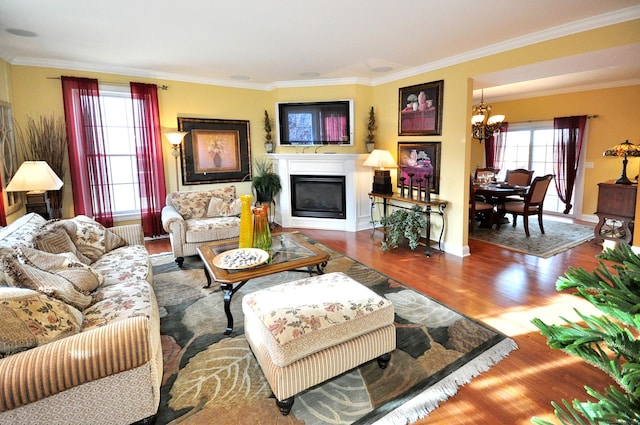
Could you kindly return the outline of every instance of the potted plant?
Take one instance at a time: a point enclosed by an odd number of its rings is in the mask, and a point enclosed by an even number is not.
[[[255,166],[255,172],[252,178],[252,189],[255,191],[257,202],[275,202],[275,197],[280,191],[282,187],[279,175],[273,171],[273,164],[268,158],[264,157],[256,161]]]
[[[264,120],[265,142],[265,148],[267,153],[272,153],[273,151],[272,133],[271,121],[269,117],[268,113],[265,109],[264,116]]]
[[[418,245],[419,239],[422,231],[426,225],[426,220],[419,205],[414,205],[412,209],[399,208],[395,210],[390,214],[384,217],[380,221],[381,225],[385,226],[385,237],[380,248],[385,252],[390,248],[397,248],[403,239],[407,239],[411,250],[414,250]]]
[[[369,113],[369,118],[367,127],[367,131],[368,131],[366,144],[367,152],[370,153],[374,150],[375,146],[375,137],[374,132],[376,128],[375,123],[375,118],[374,107],[372,106]]]

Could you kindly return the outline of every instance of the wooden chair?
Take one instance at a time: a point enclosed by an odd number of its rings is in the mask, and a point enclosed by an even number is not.
[[[535,170],[528,170],[520,168],[522,169],[508,170],[506,172],[505,182],[508,184],[518,186],[530,186]],[[524,195],[520,196],[510,196],[505,198],[503,202],[520,202],[524,200]]]
[[[496,181],[496,177],[500,170],[499,168],[486,167],[484,168],[476,168],[475,173],[475,181],[477,181],[482,178],[486,176],[490,178],[492,181]]]
[[[507,184],[521,186],[530,186],[533,178],[534,170],[518,169],[513,170],[507,170],[506,173],[505,181]]]
[[[537,215],[540,229],[542,234],[544,234],[543,219],[543,203],[550,183],[554,176],[551,174],[534,178],[526,195],[523,201],[519,202],[513,202],[505,203],[503,207],[503,212],[512,214],[513,218],[513,227],[516,227],[516,221],[518,214],[523,216],[526,237],[530,236],[528,225],[528,217],[532,215]]]
[[[476,200],[473,188],[473,176],[471,176],[470,186],[469,205],[469,232],[473,232],[475,227],[476,219],[476,215],[481,213],[488,214],[488,218],[490,225],[492,225],[494,214],[494,205],[481,201]]]

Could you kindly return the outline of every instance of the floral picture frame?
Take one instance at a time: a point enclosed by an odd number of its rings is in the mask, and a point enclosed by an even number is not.
[[[249,121],[243,120],[208,119],[178,117],[178,130],[187,132],[181,146],[182,180],[183,185],[206,184],[225,182],[236,182],[250,180],[251,174],[250,136]]]
[[[439,185],[441,166],[441,142],[398,142],[397,162],[398,164],[398,187],[402,188],[402,184],[408,190],[426,191],[426,185],[428,180],[429,189],[429,193],[439,194]]]
[[[399,105],[398,112],[399,116],[398,120],[399,126],[398,133],[400,136],[411,135],[441,135],[443,102],[444,79],[432,82],[405,87],[399,89]]]

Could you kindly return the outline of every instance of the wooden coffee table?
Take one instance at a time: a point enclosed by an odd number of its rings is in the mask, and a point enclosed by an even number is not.
[[[212,260],[219,254],[229,250],[238,248],[238,238],[204,244],[197,249],[198,253],[204,264],[204,270],[207,281],[205,288],[210,287],[212,280],[221,284],[221,288],[224,292],[224,308],[227,319],[227,327],[224,334],[229,335],[233,329],[233,318],[230,308],[230,303],[234,294],[249,280],[285,271],[297,271],[322,274],[330,255],[305,241],[298,233],[280,233],[272,235],[273,245],[270,251],[270,262],[251,268],[239,270],[228,270],[217,267]]]

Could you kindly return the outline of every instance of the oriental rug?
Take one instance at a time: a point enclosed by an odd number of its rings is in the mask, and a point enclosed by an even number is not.
[[[545,234],[541,233],[538,224],[537,217],[530,217],[529,225],[530,237],[526,237],[523,226],[522,217],[518,217],[517,227],[513,227],[511,223],[505,223],[499,229],[493,228],[482,228],[476,227],[473,232],[469,234],[469,238],[490,243],[516,251],[544,258],[549,258],[561,252],[565,251],[594,238],[594,227],[544,219]]]
[[[496,330],[461,314],[358,262],[307,237],[310,242],[329,252],[331,257],[324,272],[341,271],[393,302],[396,316],[397,349],[393,351],[390,364],[385,370],[380,369],[375,360],[297,395],[291,413],[286,418],[280,414],[268,384],[251,352],[244,336],[241,299],[246,293],[308,276],[298,272],[285,272],[250,281],[234,295],[231,306],[234,318],[234,332],[225,337],[226,318],[223,312],[223,294],[215,283],[209,289],[202,286],[206,283],[201,262],[197,256],[187,258],[182,269],[177,267],[171,254],[153,255],[155,291],[160,308],[164,366],[160,406],[156,424],[197,424],[405,424],[425,416],[442,402],[456,393],[457,389],[504,358],[517,347],[515,342]]]

